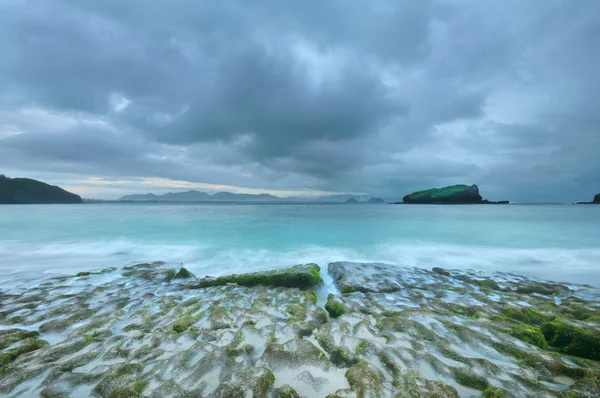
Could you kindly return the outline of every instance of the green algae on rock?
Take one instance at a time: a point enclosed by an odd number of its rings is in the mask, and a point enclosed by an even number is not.
[[[297,265],[289,268],[244,274],[236,274],[215,278],[204,278],[192,283],[187,286],[192,289],[221,286],[233,283],[242,286],[250,287],[260,285],[264,286],[285,287],[294,287],[303,289],[321,285],[323,282],[320,275],[320,267],[315,264],[308,264],[304,265]]]
[[[359,397],[377,397],[382,396],[382,380],[384,377],[380,370],[372,366],[365,362],[361,362],[348,369],[346,373],[346,377],[352,389],[357,395]]]
[[[173,279],[180,279],[195,278],[196,276],[191,272],[184,267],[183,267],[174,275]]]
[[[571,349],[578,346],[564,336],[594,336],[598,326],[594,319],[600,303],[600,291],[590,287],[533,280],[513,274],[436,269],[432,271],[384,264],[331,263],[328,268],[341,294],[331,294],[323,307],[314,291],[271,285],[242,286],[236,282],[196,289],[197,280],[165,284],[164,272],[170,268],[164,263],[129,264],[123,272],[101,277],[50,278],[42,275],[27,288],[7,286],[0,295],[2,314],[0,336],[0,394],[10,396],[43,396],[160,397],[171,396],[224,397],[251,396],[280,397],[380,397],[384,398],[439,397],[596,397],[599,386],[600,364]],[[516,288],[538,283],[556,294],[518,293]],[[558,328],[560,322],[571,328]]]
[[[338,317],[344,313],[344,310],[343,306],[340,302],[335,300],[335,296],[333,294],[329,294],[327,300],[327,304],[326,302],[325,308],[331,317],[335,318]]]
[[[432,271],[413,268],[374,264],[339,262],[328,265],[330,273],[342,293],[334,299],[343,305],[344,313],[319,328],[318,341],[334,359],[341,353],[355,364],[364,361],[376,366],[386,376],[382,382],[383,397],[401,385],[406,371],[415,371],[430,383],[438,383],[456,391],[455,396],[556,396],[568,389],[575,396],[594,397],[594,383],[582,383],[590,374],[593,378],[600,376],[600,367],[590,362],[565,362],[549,347],[540,325],[571,313],[582,313],[571,309],[589,302],[581,297],[594,297],[594,303],[600,303],[600,292],[594,288],[533,280],[513,274],[488,274],[436,268]],[[426,384],[428,389],[419,396],[452,396],[450,390],[438,395],[433,395],[433,384]],[[532,286],[534,291],[516,293],[519,286]],[[539,288],[554,292],[552,296],[538,293]],[[563,308],[555,303],[562,301],[573,304]],[[362,289],[342,289],[349,286],[362,286]],[[346,396],[343,390],[334,396]],[[338,340],[323,336],[336,335]],[[394,291],[389,291],[388,286],[395,286]]]
[[[594,332],[584,330],[576,326],[567,323],[560,319],[556,319],[551,322],[546,322],[541,325],[541,330],[549,344],[551,346],[563,353],[574,355],[594,360],[600,360],[600,331],[596,330]]]
[[[435,188],[414,192],[403,197],[403,203],[408,204],[508,204],[508,201],[492,202],[483,199],[479,193],[479,189],[477,185],[468,185],[460,184],[458,185],[448,186],[441,188]]]

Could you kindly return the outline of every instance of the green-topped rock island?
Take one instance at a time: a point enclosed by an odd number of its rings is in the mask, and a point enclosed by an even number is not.
[[[393,397],[597,397],[600,384],[600,290],[589,286],[548,282],[515,274],[452,270],[435,267],[431,270],[377,263],[332,262],[325,268],[312,264],[245,274],[198,278],[185,267],[158,262],[147,262],[96,270],[83,270],[75,275],[43,276],[31,280],[25,290],[22,285],[4,289],[0,295],[0,393],[4,396],[75,397]]]
[[[496,202],[485,200],[480,196],[478,185],[466,185],[456,185],[439,188],[435,188],[414,192],[403,197],[403,202],[397,202],[396,204],[402,203],[405,204],[508,204],[510,201],[498,201]]]

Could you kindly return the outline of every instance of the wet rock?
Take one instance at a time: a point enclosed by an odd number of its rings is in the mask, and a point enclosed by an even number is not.
[[[143,369],[139,364],[127,363],[117,367],[105,377],[100,382],[95,388],[94,391],[102,397],[113,398],[137,397],[141,396],[144,389],[147,383],[143,378],[139,377]]]
[[[450,272],[449,272],[442,268],[437,267],[433,267],[435,268],[432,268],[432,271],[440,275],[447,276],[447,277],[451,276]]]
[[[552,283],[548,283],[529,281],[516,287],[516,293],[527,294],[533,294],[535,293],[545,295],[556,295],[562,293],[569,293],[570,289],[564,285]]]
[[[584,330],[576,326],[567,323],[559,319],[549,322],[541,324],[541,331],[547,340],[549,345],[564,353],[578,356],[594,360],[600,360],[600,334],[596,329],[595,333]]]
[[[511,394],[506,390],[501,388],[493,387],[487,387],[482,394],[482,398],[508,398],[514,396]]]
[[[246,287],[229,281],[224,285],[191,289],[198,281],[164,283],[167,269],[164,263],[129,264],[123,271],[131,276],[53,278],[42,276],[25,289],[6,287],[0,296],[4,319],[0,319],[0,355],[19,354],[0,368],[0,394],[11,396],[140,396],[157,397],[210,396],[411,397],[503,396],[576,396],[594,396],[600,366],[575,348],[580,340],[593,347],[600,307],[600,291],[589,286],[561,285],[510,274],[452,270],[435,271],[382,264],[331,263],[328,267],[343,294],[331,295],[323,307],[312,290],[258,284]],[[556,295],[516,292],[519,287],[532,285],[550,286],[560,292]],[[48,342],[35,350],[13,351],[37,339]],[[311,266],[298,266],[304,274]]]
[[[175,275],[173,279],[180,279],[195,278],[195,275],[189,271],[184,267],[182,267]]]
[[[383,396],[383,390],[382,381],[384,377],[381,371],[365,362],[361,362],[348,369],[346,376],[350,385],[359,398],[379,398]]]
[[[342,293],[347,293],[360,292],[365,293],[372,292],[377,293],[394,292],[400,289],[393,272],[385,264],[369,264],[365,267],[360,263],[337,262],[329,264],[328,270]]]
[[[342,304],[340,301],[336,300],[334,295],[333,294],[329,294],[325,308],[331,317],[336,318],[340,316],[344,313],[344,309]]]
[[[13,329],[0,330],[0,349],[3,349],[19,341],[29,338],[35,338],[39,336],[39,332],[35,331],[31,331],[15,328]]]
[[[415,397],[438,398],[458,398],[459,396],[457,390],[453,387],[440,381],[432,381],[420,377],[413,372],[402,375],[395,398],[411,398]]]
[[[14,361],[22,355],[39,349],[44,347],[48,345],[46,341],[35,338],[29,338],[24,340],[16,347],[9,349],[3,351],[0,355],[0,367],[6,366]]]
[[[203,288],[217,286],[221,286],[233,283],[242,286],[250,287],[259,285],[266,286],[295,287],[303,289],[311,287],[317,286],[323,283],[319,273],[320,269],[318,265],[314,264],[308,264],[304,265],[299,265],[289,268],[270,271],[251,273],[247,274],[231,275],[215,278],[204,278],[186,286],[189,288]]]
[[[286,384],[276,389],[275,388],[274,394],[275,398],[300,398],[300,395],[290,386]]]
[[[254,368],[250,369],[245,369],[243,373],[233,382],[229,382],[221,383],[217,390],[211,396],[224,398],[237,397],[243,398],[247,396],[247,392],[251,391],[253,397],[265,397],[271,391],[275,378],[274,374],[267,368]]]
[[[568,379],[583,379],[581,368],[557,365],[550,345],[540,326],[556,319],[559,313],[572,313],[586,319],[589,315],[574,305],[583,305],[574,295],[573,287],[500,273],[492,275],[479,272],[437,269],[430,271],[419,269],[381,264],[331,263],[329,269],[343,294],[334,298],[344,307],[344,317],[329,319],[332,326],[322,325],[317,333],[318,342],[329,353],[331,362],[336,361],[343,366],[353,366],[364,361],[380,370],[385,376],[382,382],[384,391],[401,389],[406,396],[468,396],[476,390],[501,396],[510,390],[509,396],[550,395],[569,387]],[[556,297],[537,293],[516,293],[517,289],[523,286],[549,287],[566,300],[571,299],[575,304],[566,308],[555,304]],[[398,290],[390,292],[379,288],[384,281],[397,284]],[[600,292],[591,293],[589,286],[582,293],[589,299],[593,294],[597,303],[600,298]],[[598,367],[580,364],[596,375],[600,374]],[[341,326],[354,318],[357,325],[350,329]],[[337,396],[349,395],[348,390],[336,391]],[[416,372],[416,376],[408,379],[406,371]],[[492,379],[495,385],[501,383],[503,388],[491,387]],[[418,391],[411,395],[409,386]],[[504,306],[506,302],[515,303],[511,306]],[[350,288],[361,285],[362,289]]]

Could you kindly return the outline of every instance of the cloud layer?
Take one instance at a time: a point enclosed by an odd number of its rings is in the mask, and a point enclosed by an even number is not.
[[[356,2],[341,1],[310,1],[150,2],[144,1],[6,0],[0,6],[0,166],[10,174],[49,179],[86,192],[80,181],[96,176],[95,187],[106,181],[106,191],[94,190],[94,196],[118,196],[111,181],[179,181],[236,186],[262,190],[359,192],[398,197],[411,190],[454,183],[478,183],[488,198],[522,201],[560,201],[589,199],[600,190],[600,73],[600,4],[592,0],[513,1],[491,2],[453,0]],[[152,191],[144,182],[126,189]]]

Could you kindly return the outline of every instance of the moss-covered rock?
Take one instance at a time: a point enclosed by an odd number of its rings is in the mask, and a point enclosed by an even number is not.
[[[486,279],[482,280],[473,280],[474,284],[479,286],[483,289],[500,290],[502,290],[501,289],[497,282],[491,279]]]
[[[584,330],[576,326],[567,323],[560,319],[553,320],[555,321],[543,323],[540,328],[549,345],[561,352],[593,360],[600,360],[600,334]]]
[[[287,384],[275,389],[274,394],[275,398],[300,398],[300,396],[292,387]]]
[[[103,397],[112,398],[131,398],[140,397],[147,383],[140,378],[139,376],[144,367],[134,363],[126,363],[117,367],[105,377],[101,381],[95,388],[94,391]]]
[[[464,368],[451,368],[452,374],[456,382],[464,386],[479,390],[484,390],[488,387],[488,383],[485,377],[480,376],[476,374],[472,371],[468,369]]]
[[[358,398],[371,398],[369,397],[377,398],[382,397],[383,391],[382,381],[384,380],[383,374],[376,368],[365,362],[360,362],[348,369],[345,375],[352,389],[356,394]]]
[[[533,325],[540,325],[545,322],[549,322],[556,318],[554,315],[546,313],[541,312],[534,308],[528,307],[524,308],[514,307],[507,307],[504,311],[504,316],[518,321],[526,324]]]
[[[569,288],[563,285],[557,284],[548,283],[532,281],[527,282],[522,284],[517,287],[516,292],[523,294],[533,294],[535,293],[545,295],[556,295],[562,293],[569,293]]]
[[[174,278],[177,273],[178,272],[174,269],[170,269],[165,271],[164,272],[164,277],[166,282],[171,282]]]
[[[329,294],[325,308],[329,314],[332,318],[336,318],[344,314],[344,308],[342,304],[337,300],[333,294]]]
[[[399,381],[398,385],[395,389],[395,398],[412,398],[416,397],[437,398],[460,398],[455,388],[440,381],[434,381],[423,379],[416,371],[410,371],[402,375]]]
[[[182,333],[188,330],[194,323],[195,322],[193,318],[188,316],[177,320],[172,324],[172,330],[176,333]]]
[[[512,397],[512,394],[511,394],[506,390],[502,388],[495,387],[489,386],[483,392],[481,398],[508,398]]]
[[[243,274],[236,274],[215,278],[207,278],[201,279],[187,286],[190,288],[203,288],[217,286],[221,286],[234,283],[243,286],[255,286],[259,285],[266,286],[294,287],[303,289],[321,285],[323,282],[320,275],[320,267],[315,264],[308,264],[304,265],[298,265],[288,268],[262,272]]]
[[[184,267],[183,267],[174,275],[173,279],[180,279],[195,278],[196,276],[191,272]]]
[[[7,365],[12,362],[20,356],[27,353],[37,350],[44,347],[48,345],[46,341],[39,339],[35,338],[31,338],[22,341],[20,345],[14,348],[5,351],[0,354],[0,367]]]
[[[15,328],[13,329],[0,330],[0,350],[5,348],[16,342],[29,338],[34,338],[40,336],[39,332],[35,331],[31,331],[20,329]]]
[[[547,349],[547,343],[545,337],[541,332],[539,328],[523,324],[516,325],[511,330],[510,334],[514,337],[543,349]]]

